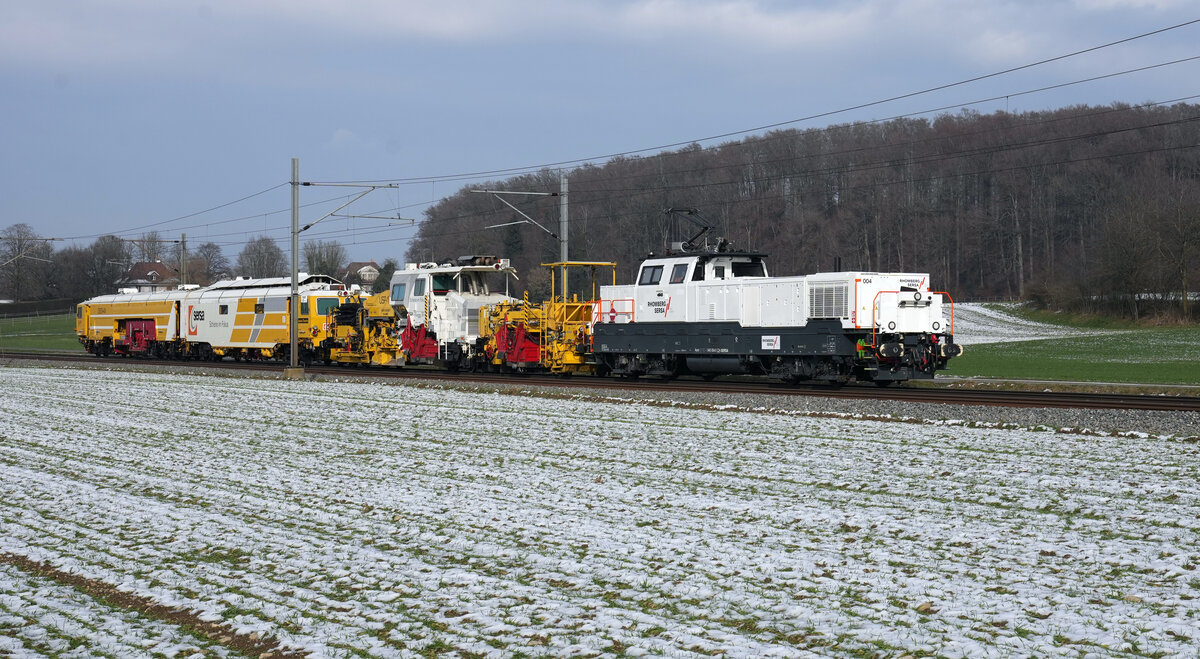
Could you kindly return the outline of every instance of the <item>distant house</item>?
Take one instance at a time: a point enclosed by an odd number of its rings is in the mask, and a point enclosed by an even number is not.
[[[380,266],[373,261],[367,262],[353,262],[349,264],[339,272],[338,279],[347,283],[357,283],[367,285],[373,284],[380,274]]]
[[[115,282],[118,288],[135,289],[139,292],[152,292],[170,290],[177,288],[180,282],[177,270],[159,261],[136,263]]]

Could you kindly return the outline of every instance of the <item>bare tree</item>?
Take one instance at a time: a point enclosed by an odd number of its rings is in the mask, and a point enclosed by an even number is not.
[[[167,245],[176,241],[162,240],[158,231],[150,231],[142,234],[138,239],[130,241],[135,245],[134,255],[138,262],[147,262],[162,261],[167,253]],[[178,250],[178,246],[174,249]]]
[[[336,276],[347,259],[346,249],[338,241],[313,241],[305,243],[303,250],[303,254],[308,272],[312,274],[324,274],[332,276]]]
[[[276,244],[274,240],[266,236],[259,236],[249,241],[243,251],[239,254],[236,268],[239,275],[255,278],[276,277],[285,276],[287,268],[285,257],[282,249]]]
[[[87,278],[91,296],[114,292],[116,282],[129,267],[131,256],[131,251],[127,242],[115,236],[107,235],[97,239],[90,248],[90,259],[87,270]]]
[[[10,226],[0,233],[0,284],[3,295],[15,300],[34,299],[43,296],[52,248],[26,224],[21,223]]]
[[[74,301],[80,301],[99,293],[92,289],[89,272],[92,262],[92,248],[68,247],[61,250],[55,251],[51,258],[52,262],[50,278],[51,293],[53,297],[70,299]]]
[[[202,278],[206,285],[230,275],[231,268],[229,259],[223,255],[220,245],[212,242],[207,242],[194,249],[193,260],[199,267],[194,270],[190,269],[197,277]]]

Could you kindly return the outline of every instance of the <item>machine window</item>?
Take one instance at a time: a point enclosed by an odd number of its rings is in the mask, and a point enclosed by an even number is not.
[[[414,287],[414,297],[424,297],[426,290],[426,278],[421,278],[416,280]]]
[[[660,265],[644,266],[639,281],[639,285],[656,285],[660,282],[662,275],[664,266]]]
[[[683,283],[685,280],[688,264],[676,264],[673,268],[670,279],[670,283],[673,284]]]
[[[254,306],[254,314],[260,314],[264,313],[265,309],[264,303],[256,303]]]
[[[406,283],[401,283],[393,285],[391,293],[391,299],[396,300],[402,300],[405,296],[406,287]]]
[[[228,305],[219,305],[219,314],[222,315],[227,315],[228,313]]]
[[[432,287],[434,295],[444,295],[451,291],[456,290],[456,283],[453,274],[434,274],[432,280]]]
[[[714,279],[725,279],[725,266],[714,266]]]
[[[327,298],[319,298],[317,301],[317,315],[327,315],[339,306],[340,302],[338,298],[331,297]]]
[[[303,316],[307,316],[309,311],[309,306],[307,301],[303,301],[300,305],[299,315]]]

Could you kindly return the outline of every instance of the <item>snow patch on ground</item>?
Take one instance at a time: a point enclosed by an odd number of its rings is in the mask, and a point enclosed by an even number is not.
[[[1016,305],[1008,304],[961,303],[954,306],[954,326],[955,342],[964,345],[1062,338],[1076,338],[1120,333],[1120,330],[1088,330],[1054,325],[1023,319],[1009,312]]]
[[[302,382],[142,373],[0,367],[0,553],[24,556],[321,656],[407,657],[446,652],[490,657],[636,655],[748,657],[927,653],[947,656],[1192,655],[1200,634],[1199,445],[1156,438],[1069,436],[1046,432],[674,408],[357,383]],[[127,636],[146,651],[183,655],[210,647],[7,567],[0,574],[0,649],[19,655],[101,643]]]

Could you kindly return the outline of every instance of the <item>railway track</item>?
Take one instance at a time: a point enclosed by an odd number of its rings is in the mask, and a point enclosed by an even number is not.
[[[542,386],[628,392],[690,392],[817,397],[988,406],[1093,409],[1115,409],[1200,412],[1200,397],[1182,396],[1042,391],[1006,391],[903,386],[880,388],[870,385],[851,385],[836,387],[825,385],[784,385],[763,381],[719,380],[708,382],[698,379],[683,378],[672,380],[642,379],[638,380],[479,373],[451,373],[418,367],[401,369],[311,366],[305,372],[313,375],[370,377],[393,380],[406,379],[460,383]],[[70,363],[157,366],[191,366],[276,373],[283,369],[278,363],[239,363],[228,360],[217,362],[191,362],[113,357],[99,358],[88,355],[2,351],[0,361],[13,359]]]

